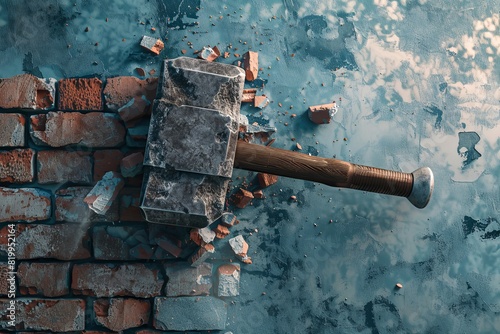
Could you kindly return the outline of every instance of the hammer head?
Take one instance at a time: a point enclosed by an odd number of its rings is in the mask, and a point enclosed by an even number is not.
[[[164,61],[162,81],[157,99],[154,104],[145,156],[144,165],[149,166],[144,178],[141,207],[148,221],[176,225],[196,227],[204,227],[220,216],[223,211],[227,186],[233,169],[238,133],[238,125],[240,106],[245,76],[244,70],[239,67],[189,58],[183,57]]]

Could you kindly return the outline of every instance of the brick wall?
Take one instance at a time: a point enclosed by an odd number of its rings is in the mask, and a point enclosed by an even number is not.
[[[95,78],[73,78],[59,80],[42,79],[27,74],[0,80],[0,280],[0,328],[8,327],[9,302],[6,278],[10,224],[15,224],[15,247],[17,279],[15,329],[28,331],[79,332],[108,332],[112,331],[153,332],[157,330],[183,330],[183,310],[193,310],[188,316],[196,318],[196,311],[203,315],[203,322],[198,329],[217,329],[224,324],[225,304],[222,300],[206,295],[213,294],[212,277],[217,271],[208,263],[194,268],[186,262],[172,262],[177,258],[186,259],[200,248],[189,239],[189,231],[148,223],[143,220],[138,206],[142,179],[137,163],[142,161],[152,102],[156,94],[157,78],[142,80],[132,77],[109,78],[105,81]],[[105,214],[95,214],[83,200],[108,171],[123,172],[124,186]]]

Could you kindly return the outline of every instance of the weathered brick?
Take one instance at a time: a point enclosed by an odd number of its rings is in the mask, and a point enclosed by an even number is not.
[[[29,183],[33,181],[35,172],[34,169],[35,156],[36,154],[34,150],[30,149],[14,149],[16,150],[4,151],[0,151],[0,182],[17,183]]]
[[[125,222],[140,222],[145,221],[142,215],[140,207],[140,198],[141,192],[140,188],[123,188],[119,194],[120,198],[120,207],[119,211],[120,217],[120,221]]]
[[[119,150],[116,149],[112,150],[99,150],[94,153],[94,181],[96,182],[102,179],[105,173],[110,171],[119,172],[120,170],[120,164],[123,157],[123,153]]]
[[[158,268],[141,264],[135,264],[113,265],[92,263],[94,264],[77,264],[73,267],[72,282],[71,288],[75,294],[79,294],[90,295],[98,297],[131,296],[142,298],[147,298],[160,295],[164,280]]]
[[[47,109],[52,108],[54,102],[55,88],[55,79],[41,79],[29,74],[24,74],[5,79],[0,79],[0,108],[4,108],[8,109],[12,108],[27,109]]]
[[[0,147],[19,147],[25,145],[25,123],[26,121],[24,116],[20,114],[12,113],[6,114],[0,114]]]
[[[246,78],[247,81],[253,81],[257,78],[258,72],[258,52],[249,51],[248,52],[244,54],[244,66]]]
[[[133,177],[137,175],[142,173],[144,156],[142,152],[137,152],[126,156],[122,160],[120,164],[121,173],[124,178]]]
[[[263,188],[269,187],[271,185],[275,184],[278,180],[278,176],[270,174],[264,173],[258,173],[257,176],[259,183],[260,187]]]
[[[33,263],[23,262],[18,266],[17,273],[20,291],[22,295],[31,294],[39,294],[48,297],[56,297],[65,295],[69,293],[69,277],[70,263]]]
[[[229,229],[225,226],[221,224],[217,224],[213,230],[215,233],[217,238],[221,239],[226,237],[226,236],[230,234],[230,233]]]
[[[166,236],[167,235],[163,235],[156,238],[155,239],[155,243],[160,247],[172,255],[176,258],[180,257],[180,256],[182,252],[181,244],[180,240],[176,240],[175,238]]]
[[[132,260],[135,258],[130,253],[131,249],[142,242],[135,237],[139,231],[144,231],[146,233],[144,228],[133,226],[115,226],[103,225],[94,227],[93,232],[93,241],[94,257],[99,260]]]
[[[140,43],[140,46],[149,51],[157,55],[159,55],[161,51],[162,51],[164,47],[164,43],[159,39],[154,38],[149,36],[143,36]]]
[[[215,247],[211,244],[205,244],[201,246],[200,245],[199,249],[195,252],[189,257],[188,262],[192,265],[190,266],[196,267],[202,265],[208,257],[212,255],[215,251]]]
[[[83,184],[92,184],[92,162],[89,152],[75,151],[53,150],[55,151],[39,151],[37,157],[37,175],[39,184],[62,183],[69,182]]]
[[[102,97],[101,98],[102,85],[102,81],[97,78],[68,78],[59,80],[59,98],[58,109],[62,110],[79,111],[86,111],[93,110],[98,111],[103,110]]]
[[[240,269],[240,264],[225,264],[218,267],[217,272],[218,282],[217,289],[217,293],[219,297],[231,297],[239,295]]]
[[[104,93],[107,108],[118,112],[123,121],[127,122],[141,117],[150,113],[151,106],[156,94],[158,82],[158,78],[149,78],[145,80],[141,80],[137,78],[129,76],[119,76],[121,77],[108,78],[105,86]]]
[[[171,297],[199,295],[209,295],[212,284],[212,264],[204,263],[197,267],[193,267],[185,262],[177,262],[175,263],[169,263],[165,265],[166,274],[168,278],[168,281],[165,290],[164,295]]]
[[[85,198],[84,202],[88,204],[89,208],[95,212],[101,215],[105,215],[117,197],[120,191],[125,184],[123,179],[119,173],[113,172],[107,172],[103,177],[93,188]]]
[[[243,236],[239,235],[229,240],[229,243],[237,258],[244,263],[249,264],[253,263],[252,262],[251,258],[247,255],[249,247],[245,240],[244,240]]]
[[[16,258],[20,260],[26,259],[47,258],[62,260],[70,260],[85,259],[90,257],[88,242],[89,242],[87,227],[80,224],[67,224],[46,225],[38,224],[16,224]],[[0,251],[6,252],[7,247],[7,243],[5,239],[0,239]],[[2,228],[0,235],[5,233]]]
[[[9,292],[9,285],[10,285],[8,280],[9,276],[8,273],[11,271],[7,262],[0,262],[0,296],[7,296]]]
[[[94,303],[94,310],[96,317],[96,321],[103,326],[114,331],[120,331],[141,326],[148,323],[151,311],[151,306],[149,300],[141,300],[129,298],[114,298],[110,299],[97,299]]]
[[[224,330],[227,316],[227,306],[224,301],[216,298],[207,296],[208,297],[186,297],[172,298],[156,297],[154,303],[154,317],[153,326],[158,329],[165,330],[183,331],[194,330]]]
[[[119,204],[118,200],[115,200],[110,208],[105,215],[100,215],[89,209],[88,205],[84,202],[84,199],[92,189],[91,187],[68,187],[68,188],[57,190],[55,201],[56,208],[55,212],[57,221],[63,221],[77,223],[104,222],[117,221],[119,218],[118,212]]]
[[[0,222],[5,222],[24,221],[31,222],[39,220],[44,220],[49,218],[51,214],[51,202],[50,193],[34,188],[16,188],[18,189],[0,187]]]
[[[63,332],[80,331],[85,328],[85,301],[78,299],[42,299],[16,298],[15,330],[47,330],[57,332]],[[9,320],[8,316],[10,303],[10,299],[0,299],[0,328],[13,328],[8,325]]]
[[[311,121],[317,124],[326,124],[330,123],[332,115],[337,112],[337,107],[335,102],[333,103],[320,105],[310,106],[308,109],[308,116]]]
[[[92,112],[85,114],[74,112],[50,112],[47,114],[40,114],[31,116],[30,129],[30,134],[33,141],[38,145],[43,145],[55,147],[60,147],[70,145],[77,145],[85,147],[115,147],[123,144],[125,139],[125,128],[117,115],[112,113]]]

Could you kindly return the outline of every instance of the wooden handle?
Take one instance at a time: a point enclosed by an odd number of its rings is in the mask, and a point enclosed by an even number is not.
[[[234,166],[238,168],[317,182],[331,186],[355,189],[384,194],[407,197],[411,194],[413,185],[413,174],[405,173],[358,165],[340,160],[312,156],[292,151],[252,144],[242,141],[238,141]]]

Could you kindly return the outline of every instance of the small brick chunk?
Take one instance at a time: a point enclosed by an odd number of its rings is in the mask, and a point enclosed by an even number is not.
[[[129,298],[113,298],[111,299],[97,299],[94,303],[94,310],[97,323],[113,331],[120,331],[141,326],[148,323],[151,311],[151,306],[149,301]]]
[[[112,150],[101,150],[94,152],[94,181],[96,182],[102,179],[105,174],[110,171],[119,172],[120,170],[120,164],[123,157],[123,153],[119,150],[116,149]]]
[[[229,212],[224,212],[220,219],[220,224],[221,224],[229,228],[235,226],[233,225],[237,225],[239,222],[234,214]]]
[[[101,94],[102,88],[102,81],[97,78],[67,78],[59,80],[59,98],[58,109],[72,111],[91,111],[89,110],[99,111],[103,110],[103,106]]]
[[[76,264],[73,268],[72,283],[71,287],[74,293],[99,297],[128,296],[134,296],[140,298],[148,298],[160,295],[164,280],[160,272],[157,268],[140,264],[109,265],[107,264],[90,263],[88,264]]]
[[[200,52],[198,54],[198,58],[206,60],[210,62],[212,62],[216,60],[220,55],[220,52],[216,45],[213,48],[208,46],[204,46]]]
[[[99,215],[92,211],[84,201],[84,199],[91,190],[91,187],[69,187],[67,188],[58,190],[55,197],[56,209],[55,213],[56,215],[56,221],[63,221],[76,223],[103,222],[117,221],[119,218],[118,211],[119,205],[118,201],[115,201],[105,215]]]
[[[123,222],[141,222],[145,221],[142,215],[142,211],[140,208],[140,188],[123,188],[119,195],[120,197],[120,205],[119,212],[120,216],[119,220]]]
[[[188,260],[188,261],[191,265],[191,266],[195,267],[199,266],[203,264],[207,258],[215,252],[215,247],[211,244],[204,244],[194,253],[192,254]]]
[[[249,51],[248,52],[244,54],[244,68],[246,76],[246,80],[249,81],[253,81],[257,78],[258,74],[258,52]]]
[[[260,199],[264,199],[265,197],[264,192],[263,194],[263,190],[257,190],[253,192],[254,198]]]
[[[142,152],[137,152],[129,155],[122,159],[120,165],[121,173],[123,177],[133,177],[141,173],[142,173],[144,156]]]
[[[225,264],[218,267],[217,273],[218,277],[218,288],[217,292],[219,297],[231,297],[239,295],[240,269],[240,264]]]
[[[312,106],[308,107],[308,116],[310,120],[314,123],[319,124],[326,124],[330,123],[331,119],[331,118],[337,111],[337,107],[335,101],[334,103]]]
[[[31,149],[17,149],[9,151],[0,151],[0,182],[17,183],[29,183],[33,181],[34,177],[34,171],[35,151]]]
[[[11,109],[9,108],[28,109],[49,109],[53,107],[55,91],[55,79],[41,79],[30,74],[22,74],[6,79],[0,79],[0,108]]]
[[[225,226],[221,224],[218,224],[214,229],[215,235],[216,233],[216,238],[221,239],[225,238],[226,236],[230,234],[230,233],[229,229]]]
[[[50,193],[34,188],[18,188],[16,189],[0,187],[0,222],[7,222],[22,221],[31,222],[39,220],[44,220],[49,218],[51,214],[51,204]]]
[[[149,36],[143,36],[140,43],[140,46],[148,50],[157,55],[159,55],[161,51],[162,51],[164,47],[164,43],[159,39],[154,38]]]
[[[160,247],[172,255],[176,258],[178,258],[181,254],[182,253],[181,242],[177,240],[173,240],[165,235],[155,238],[155,243]]]
[[[90,257],[89,244],[89,239],[87,227],[80,224],[57,224],[53,225],[37,224],[16,224],[16,258],[21,260],[26,259],[49,258],[61,260],[71,260],[86,259]],[[7,241],[0,241],[0,251],[6,252],[7,248]],[[2,235],[2,230],[0,230],[0,235]]]
[[[83,201],[88,204],[89,208],[95,212],[100,215],[105,215],[110,208],[113,202],[116,198],[124,185],[124,181],[120,174],[113,172],[107,172],[103,177],[94,187],[88,194]]]
[[[182,331],[197,330],[201,331],[214,330],[224,330],[227,316],[227,306],[225,302],[217,298],[208,296],[206,297],[188,297],[172,298],[156,297],[154,303],[154,317],[153,326],[158,329],[165,330]]]
[[[252,193],[253,192],[248,191],[244,189],[240,188],[240,189],[234,196],[234,201],[235,205],[239,208],[245,208],[250,202],[254,197]]]
[[[156,91],[158,83],[158,78],[149,78],[145,80],[141,80],[137,78],[129,76],[122,76],[108,79],[104,90],[104,94],[107,108],[108,108],[114,111],[118,111],[120,116],[124,122],[128,122],[144,116],[150,114],[151,105],[156,95]]]
[[[264,173],[258,173],[257,176],[259,183],[260,187],[262,188],[266,188],[274,184],[278,181],[278,176],[270,174]]]
[[[254,107],[257,108],[262,109],[266,107],[270,102],[266,95],[262,95],[260,96],[255,96],[254,101]]]
[[[59,147],[70,145],[80,145],[86,147],[116,147],[124,143],[126,133],[125,128],[120,121],[118,115],[110,113],[92,112],[85,114],[74,112],[50,112],[47,114],[42,114],[31,116],[30,131],[31,138],[37,145]]]
[[[56,332],[64,332],[81,331],[85,329],[85,301],[78,299],[42,299],[16,298],[15,327],[16,330],[34,330],[39,331],[46,330]],[[7,323],[12,319],[8,319],[10,299],[0,299],[0,328],[12,328]]]
[[[166,274],[168,277],[168,281],[165,290],[164,295],[171,297],[199,295],[209,295],[212,284],[212,264],[204,263],[197,267],[193,267],[184,262],[178,262],[176,263],[169,263],[165,265]]]
[[[10,113],[8,114],[0,114],[0,147],[20,147],[25,146],[25,140],[24,136],[25,130],[25,118],[22,114]]]
[[[92,162],[89,153],[80,151],[70,151],[57,150],[53,151],[39,151],[37,159],[38,181],[40,184],[61,183],[71,182],[73,183],[88,184],[92,183]]]
[[[229,240],[229,243],[233,251],[238,259],[244,263],[248,264],[252,263],[251,259],[247,254],[249,246],[241,235],[237,235],[239,236],[233,238]]]
[[[48,297],[56,297],[65,295],[69,293],[69,278],[70,264],[69,262],[61,263],[34,263],[22,262],[17,268],[19,283],[19,287],[21,294],[25,295],[30,294],[39,294]]]
[[[252,103],[253,103],[256,95],[257,89],[255,88],[248,88],[250,89],[245,89],[244,88],[241,102]]]

